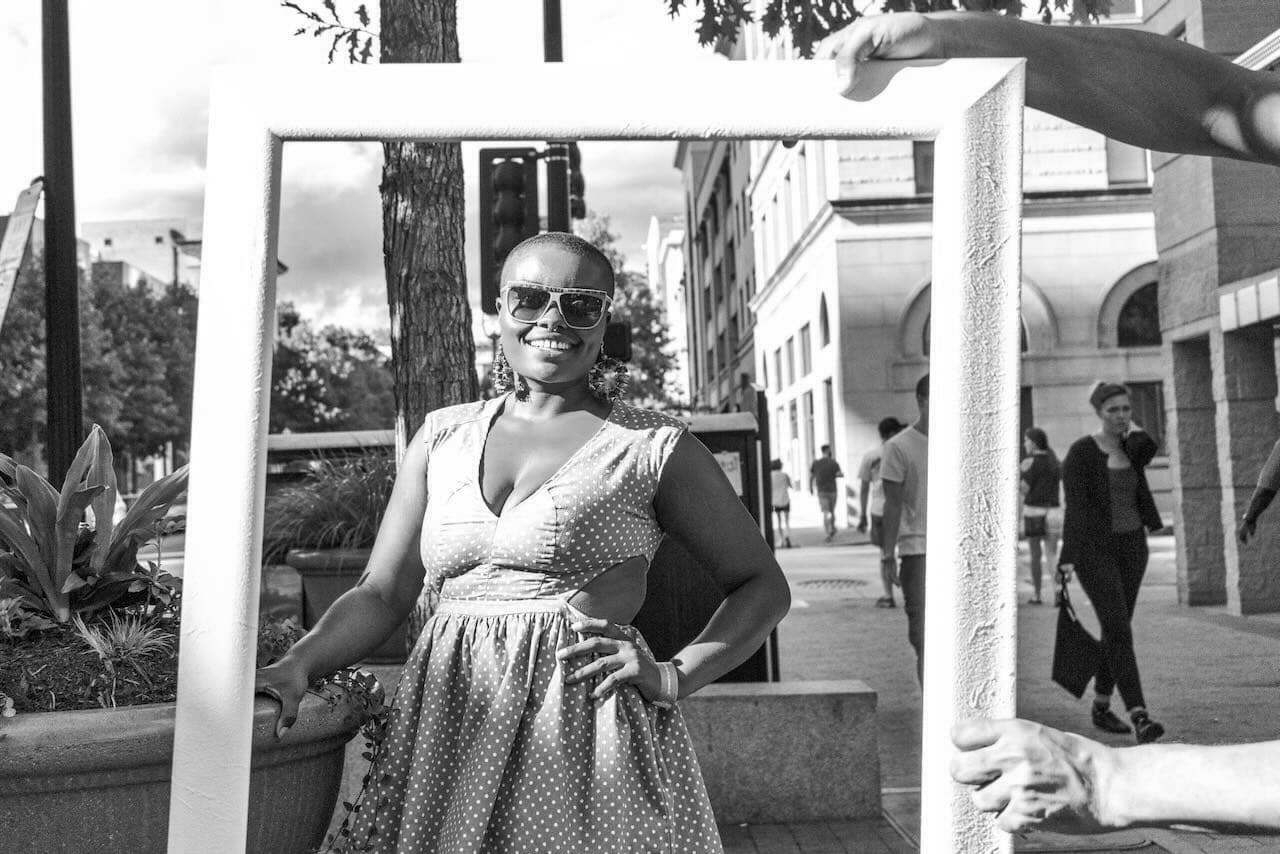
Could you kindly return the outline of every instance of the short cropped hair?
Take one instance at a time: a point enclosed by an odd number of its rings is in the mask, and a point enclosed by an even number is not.
[[[530,250],[545,246],[554,246],[582,259],[586,259],[605,274],[611,289],[617,286],[612,263],[602,251],[590,242],[576,235],[567,232],[549,231],[531,236],[515,246],[508,255],[508,260],[517,257]]]
[[[884,418],[879,421],[877,426],[878,432],[882,440],[886,440],[897,434],[906,426],[895,417],[890,416]]]
[[[929,374],[927,373],[919,379],[916,385],[915,392],[917,398],[928,400],[929,396]]]

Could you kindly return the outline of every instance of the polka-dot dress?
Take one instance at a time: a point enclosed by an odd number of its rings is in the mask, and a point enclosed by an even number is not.
[[[508,852],[522,854],[630,852],[721,852],[722,847],[690,739],[678,709],[662,710],[648,703],[628,684],[601,702],[590,697],[591,683],[567,684],[555,651],[580,640],[568,626],[582,614],[568,603],[573,594],[613,566],[639,554],[651,560],[661,538],[652,503],[663,466],[684,429],[678,420],[616,402],[601,428],[537,491],[496,517],[483,500],[478,477],[484,440],[503,403],[499,400],[439,409],[428,420],[428,503],[420,546],[430,585],[437,587],[440,605],[426,625],[403,670],[381,754],[351,828],[352,849],[382,852]]]

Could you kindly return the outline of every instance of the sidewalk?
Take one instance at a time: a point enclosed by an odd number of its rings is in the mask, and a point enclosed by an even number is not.
[[[884,807],[892,822],[909,831],[919,826],[920,696],[902,608],[876,609],[873,602],[881,594],[876,551],[856,532],[842,527],[833,543],[825,545],[821,528],[793,528],[793,549],[780,549],[777,555],[793,586],[793,610],[780,626],[780,667],[783,680],[860,678],[877,690]],[[1158,537],[1151,539],[1152,557],[1134,620],[1136,646],[1149,706],[1168,731],[1167,741],[1216,743],[1276,739],[1280,704],[1280,615],[1245,618],[1230,616],[1221,608],[1185,608],[1176,603],[1174,538]],[[1019,613],[1018,715],[1118,745],[1132,744],[1132,737],[1109,736],[1093,729],[1088,720],[1088,697],[1077,701],[1049,679],[1056,612],[1052,606],[1021,606]],[[1280,851],[1280,840],[1188,832],[1142,830],[1085,839],[1041,833],[1018,845],[1018,850],[1163,850],[1178,852]],[[1075,597],[1083,621],[1097,634],[1096,620],[1083,595]],[[1031,594],[1023,552],[1020,603]]]

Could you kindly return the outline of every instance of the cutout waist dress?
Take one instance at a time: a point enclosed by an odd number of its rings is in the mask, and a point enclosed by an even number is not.
[[[431,412],[426,425],[428,497],[420,548],[429,583],[440,599],[402,670],[381,754],[351,825],[351,838],[367,850],[385,852],[721,852],[722,848],[698,765],[679,709],[658,709],[627,684],[600,701],[591,696],[596,680],[566,684],[565,677],[588,661],[559,662],[555,652],[582,639],[569,625],[582,615],[568,599],[612,567],[637,556],[651,561],[662,536],[652,504],[664,465],[686,428],[673,418],[617,402],[599,430],[532,494],[496,515],[484,500],[479,477],[484,442],[503,402],[494,400]],[[645,641],[632,627],[623,628],[642,647]]]

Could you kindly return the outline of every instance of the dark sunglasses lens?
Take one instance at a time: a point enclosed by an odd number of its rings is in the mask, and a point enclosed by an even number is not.
[[[603,313],[603,299],[592,295],[568,293],[560,296],[559,303],[565,320],[570,326],[578,328],[590,328],[595,326],[599,321]]]
[[[517,320],[527,322],[536,322],[548,304],[550,293],[541,289],[515,286],[508,289],[507,302],[507,308],[512,317]]]

